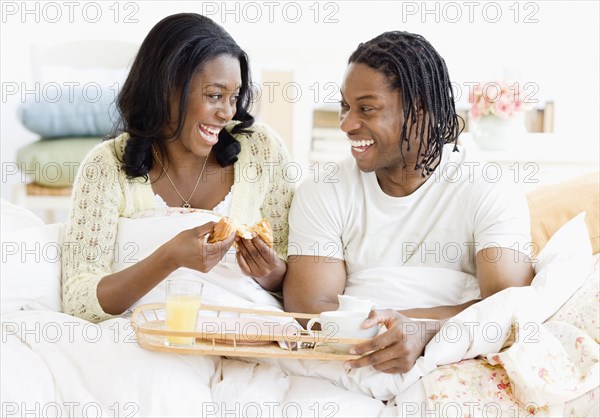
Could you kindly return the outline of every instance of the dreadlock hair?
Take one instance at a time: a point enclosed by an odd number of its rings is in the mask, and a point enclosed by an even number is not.
[[[408,151],[411,145],[408,136],[414,132],[418,135],[419,140],[418,159],[415,166],[415,170],[421,169],[424,177],[432,173],[439,163],[444,144],[455,142],[454,151],[458,151],[456,141],[463,128],[459,125],[460,116],[456,114],[453,93],[446,65],[443,59],[426,39],[419,35],[400,31],[393,31],[384,33],[360,45],[351,55],[347,63],[362,63],[384,74],[392,90],[400,90],[402,97],[404,118],[399,145],[404,164],[406,164],[402,146],[405,141]]]
[[[120,118],[113,131],[112,137],[127,131],[130,137],[125,147],[122,164],[123,169],[129,178],[140,177],[146,178],[153,164],[152,151],[153,144],[166,158],[164,142],[180,135],[187,111],[192,76],[203,69],[205,64],[221,55],[230,56],[239,60],[242,80],[233,120],[241,121],[229,132],[224,129],[220,130],[218,143],[213,147],[218,163],[223,167],[234,164],[241,149],[239,142],[231,134],[248,134],[255,119],[249,112],[252,103],[253,93],[248,58],[246,54],[223,28],[205,16],[192,13],[181,13],[165,17],[153,27],[142,43],[117,100]],[[175,95],[179,100],[176,131],[171,135],[166,132],[171,120],[170,100]]]

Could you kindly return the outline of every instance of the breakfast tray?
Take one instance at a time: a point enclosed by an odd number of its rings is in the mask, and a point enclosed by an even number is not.
[[[139,343],[143,348],[154,351],[183,354],[212,355],[235,357],[255,357],[327,360],[347,360],[356,359],[361,356],[334,352],[329,344],[333,343],[354,345],[366,341],[362,339],[337,337],[321,331],[312,331],[312,335],[297,326],[292,326],[294,322],[283,325],[265,321],[265,317],[283,317],[299,319],[310,319],[320,316],[316,314],[309,314],[207,305],[202,305],[198,318],[199,325],[197,331],[176,331],[165,329],[165,304],[145,304],[135,308],[131,318],[131,322]],[[166,344],[168,336],[177,337],[195,337],[195,344],[188,347],[174,347]],[[272,324],[265,333],[263,324]]]

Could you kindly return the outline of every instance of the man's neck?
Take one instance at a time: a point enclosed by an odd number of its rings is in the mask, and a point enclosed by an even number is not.
[[[383,192],[387,195],[394,197],[402,197],[409,196],[425,183],[431,174],[429,176],[423,177],[421,170],[415,170],[411,167],[403,167],[405,168],[387,169],[376,170],[376,175],[378,182]]]

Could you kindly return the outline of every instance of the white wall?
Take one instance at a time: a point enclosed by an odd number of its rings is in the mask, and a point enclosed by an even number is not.
[[[534,83],[540,88],[534,98],[554,100],[556,108],[555,131],[565,137],[564,147],[580,147],[582,152],[597,152],[599,133],[599,2],[536,1],[532,2],[379,2],[361,1],[339,2],[146,2],[37,2],[3,1],[0,34],[2,97],[0,113],[0,137],[2,165],[2,197],[10,199],[10,187],[21,179],[6,172],[7,163],[14,161],[17,149],[38,137],[22,128],[15,113],[22,100],[21,94],[9,95],[7,89],[15,84],[31,88],[32,84],[29,50],[33,44],[48,45],[78,39],[121,39],[139,43],[158,20],[170,14],[184,11],[203,12],[222,24],[249,53],[255,71],[265,68],[293,69],[302,96],[295,105],[292,158],[304,164],[307,160],[310,143],[310,114],[316,102],[323,102],[326,95],[333,91],[331,83],[339,85],[348,55],[358,44],[386,30],[405,30],[422,34],[435,46],[447,62],[453,81],[462,86],[469,82],[481,82],[506,77]],[[275,99],[282,100],[282,89],[274,89]],[[461,103],[465,103],[466,89],[462,89]]]

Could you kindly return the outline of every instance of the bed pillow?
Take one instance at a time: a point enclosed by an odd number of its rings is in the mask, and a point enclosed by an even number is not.
[[[556,231],[535,260],[537,261],[534,266],[536,275],[550,268],[554,267],[560,262],[572,264],[582,264],[584,269],[589,270],[593,263],[592,248],[589,238],[588,229],[585,221],[588,217],[586,212],[582,212],[571,218]]]
[[[17,153],[16,160],[19,168],[27,173],[34,183],[48,187],[71,187],[81,161],[97,145],[102,142],[102,138],[96,137],[71,137],[69,138],[45,139],[39,140],[20,148]]]
[[[586,213],[582,212],[569,221],[555,232],[547,244],[537,257],[534,265],[535,275],[532,285],[539,293],[544,295],[545,301],[544,306],[539,308],[538,314],[545,320],[557,311],[565,301],[565,295],[571,296],[581,287],[588,275],[593,264],[592,250],[585,221]],[[560,292],[548,292],[554,282],[564,282]]]
[[[1,243],[2,262],[0,276],[0,294],[1,298],[0,309],[1,314],[22,310],[47,310],[62,311],[61,294],[61,237],[63,228],[63,224],[50,224],[10,230],[2,232]]]
[[[66,86],[62,87],[56,82],[56,86],[45,100],[32,100],[25,103],[19,108],[19,118],[24,126],[31,131],[47,138],[77,136],[104,136],[110,133],[117,119],[118,115],[115,104],[116,92],[110,85],[102,86],[96,82],[83,84],[82,88],[78,86],[71,89]]]
[[[2,235],[6,232],[16,229],[43,225],[44,223],[42,219],[26,208],[19,206],[4,199],[0,199],[0,224]]]
[[[147,257],[161,245],[171,239],[181,231],[199,226],[211,221],[216,222],[221,218],[212,212],[194,209],[190,214],[185,209],[177,208],[166,208],[146,211],[135,215],[131,218],[119,218],[115,252],[116,256],[112,264],[112,271],[120,271]],[[232,306],[243,306],[250,307],[254,305],[279,307],[279,303],[271,294],[260,287],[257,282],[242,273],[236,260],[235,249],[231,247],[219,264],[209,272],[205,273],[185,268],[181,268],[172,273],[168,278],[188,278],[200,280],[204,282],[203,299],[210,304]],[[140,299],[134,306],[149,303],[159,303],[164,301],[165,289],[164,280]]]
[[[585,220],[588,228],[589,236],[593,250],[593,254],[600,252],[600,173],[591,173],[559,184],[541,187],[531,192],[527,196],[531,219],[531,237],[537,247],[534,256],[540,252],[548,242],[554,233],[577,214],[583,211],[587,213]]]

